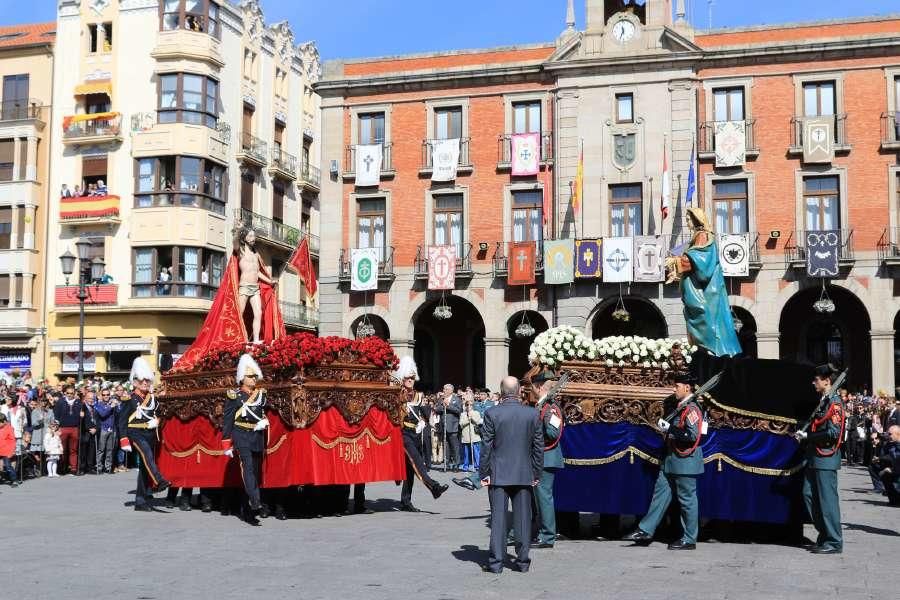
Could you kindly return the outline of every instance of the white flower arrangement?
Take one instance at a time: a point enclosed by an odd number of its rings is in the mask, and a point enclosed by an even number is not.
[[[553,367],[567,360],[583,360],[603,362],[607,367],[632,365],[647,368],[659,368],[667,370],[673,367],[670,362],[673,345],[679,344],[686,363],[691,363],[691,354],[697,351],[697,347],[689,344],[687,339],[675,339],[671,338],[651,339],[638,336],[613,336],[595,340],[590,339],[581,331],[571,326],[559,326],[543,332],[536,337],[531,346],[529,354],[530,363]]]

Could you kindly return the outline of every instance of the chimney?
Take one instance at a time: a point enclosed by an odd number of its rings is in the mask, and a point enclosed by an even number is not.
[[[586,0],[586,30],[599,30],[604,28],[605,24],[605,0]]]

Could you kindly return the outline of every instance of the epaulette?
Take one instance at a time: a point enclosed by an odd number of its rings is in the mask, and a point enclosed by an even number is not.
[[[236,390],[232,389],[228,389],[230,390],[227,390],[226,395],[228,399],[232,400],[236,399],[238,395]]]

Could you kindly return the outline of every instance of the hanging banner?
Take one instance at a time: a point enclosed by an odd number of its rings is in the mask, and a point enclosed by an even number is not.
[[[456,247],[451,245],[449,246],[430,246],[428,249],[428,289],[433,290],[452,290],[455,288],[456,266]]]
[[[523,176],[534,175],[539,172],[540,152],[540,133],[527,133],[525,134],[514,134],[511,139],[511,174],[514,176]]]
[[[720,258],[720,262],[724,276],[729,277],[747,277],[749,274],[749,234],[721,234],[718,239]]]
[[[605,238],[603,242],[603,282],[631,282],[633,278],[633,246],[634,242],[632,237],[616,237],[612,238]]]
[[[830,116],[810,118],[803,120],[803,161],[807,163],[831,163],[834,157],[834,126],[835,118]]]
[[[380,181],[383,148],[382,144],[372,144],[370,145],[357,145],[355,155],[356,161],[355,170],[356,186],[378,186]]]
[[[535,283],[535,268],[536,246],[535,242],[512,242],[509,248],[507,285],[529,285]]]
[[[432,173],[431,180],[437,182],[441,182],[452,181],[456,179],[460,152],[460,141],[457,137],[453,139],[431,140]]]
[[[601,251],[602,245],[602,239],[585,239],[575,241],[576,251],[575,278],[600,278],[602,273]]]
[[[807,263],[807,274],[811,277],[837,277],[839,273],[839,263],[840,231],[806,231]]]
[[[65,373],[76,373],[78,369],[79,356],[78,352],[67,352],[62,354],[62,367],[61,371]],[[96,369],[96,354],[93,352],[84,352],[84,361],[83,366],[85,372],[94,372]]]
[[[351,291],[357,291],[376,290],[378,285],[379,249],[375,248],[358,248],[351,251]]]
[[[563,239],[561,240],[544,240],[544,283],[552,285],[568,284],[574,282],[574,239]]]
[[[715,135],[716,167],[733,167],[745,164],[746,144],[746,130],[744,121],[723,121],[715,123]]]
[[[634,281],[641,282],[660,282],[664,280],[664,253],[662,236],[639,236],[634,238]]]

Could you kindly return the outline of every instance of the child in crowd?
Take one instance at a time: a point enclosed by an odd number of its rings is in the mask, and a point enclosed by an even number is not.
[[[4,414],[0,413],[0,470],[8,476],[9,480],[9,484],[15,488],[18,484],[16,472],[12,465],[11,460],[16,452],[16,439],[12,427]]]
[[[59,430],[59,423],[56,421],[52,421],[44,441],[44,448],[47,458],[48,477],[59,477],[57,471],[59,460],[63,452],[63,447]]]

